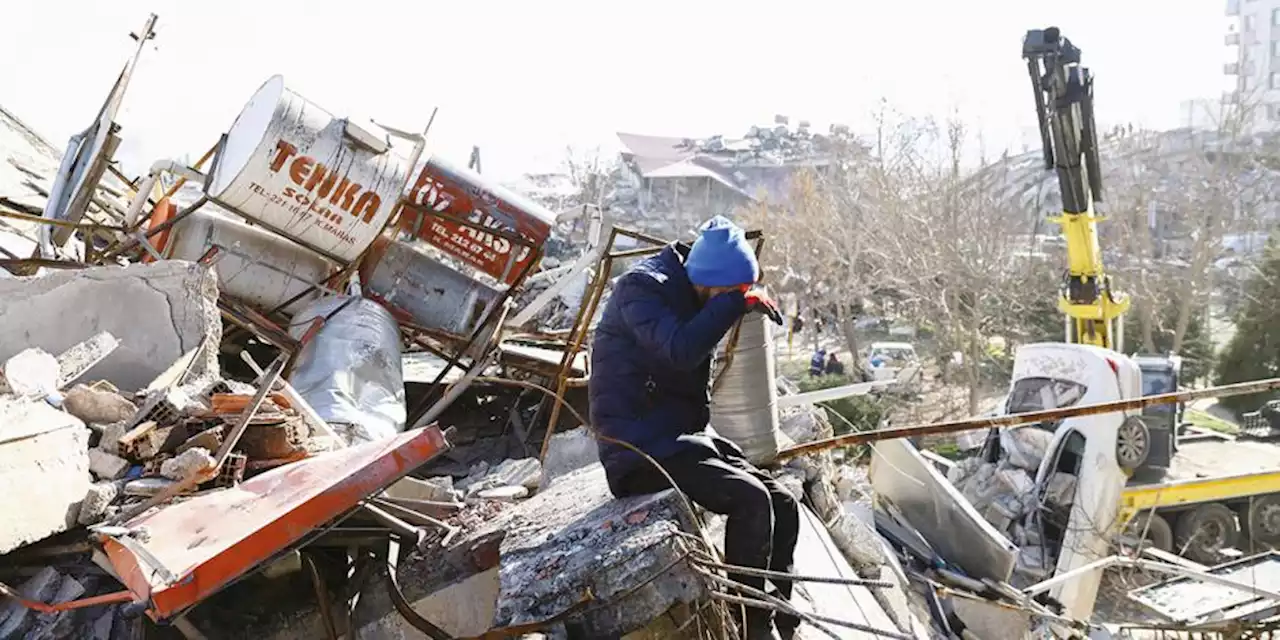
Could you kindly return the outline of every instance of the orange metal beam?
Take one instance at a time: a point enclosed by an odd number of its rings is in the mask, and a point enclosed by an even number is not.
[[[157,622],[173,618],[278,555],[450,447],[438,427],[433,426],[407,432],[386,440],[349,447],[273,469],[232,488],[213,492],[137,516],[123,525],[128,529],[146,528],[147,539],[125,535],[103,536],[103,547],[115,571],[138,601],[149,601],[148,615]]]

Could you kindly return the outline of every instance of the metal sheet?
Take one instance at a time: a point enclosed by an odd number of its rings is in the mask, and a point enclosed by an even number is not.
[[[169,619],[211,595],[373,495],[449,448],[437,426],[401,433],[396,437],[332,452],[275,469],[232,488],[205,494],[134,518],[125,525],[131,529],[145,529],[146,536],[105,539],[104,550],[118,576],[139,599],[150,601],[149,615],[156,620]]]
[[[1008,581],[1015,566],[1017,548],[982,517],[964,497],[905,439],[879,441],[874,447],[870,473],[872,485],[878,497],[886,499],[899,509],[905,519],[934,549],[942,558],[960,568],[971,577]]]
[[[1130,591],[1130,598],[1173,622],[1196,622],[1211,617],[1215,620],[1224,620],[1243,614],[1255,614],[1262,610],[1269,610],[1280,607],[1280,603],[1269,601],[1245,591],[1208,583],[1188,577],[1179,577]],[[1272,591],[1280,591],[1280,554],[1271,551],[1262,554],[1212,567],[1207,572],[1245,584]]]
[[[366,295],[382,303],[397,319],[407,321],[419,327],[442,330],[457,335],[467,335],[473,330],[487,308],[501,296],[501,292],[440,262],[425,252],[404,241],[390,241],[382,235],[373,244],[360,272]]]
[[[536,254],[528,247],[515,245],[508,239],[463,224],[458,220],[467,220],[487,228],[515,234],[537,247],[542,246],[550,236],[557,215],[526,197],[490,181],[471,170],[457,166],[438,156],[431,156],[424,161],[408,191],[407,200],[400,214],[401,227],[474,267],[511,285]],[[507,270],[514,249],[516,258]]]

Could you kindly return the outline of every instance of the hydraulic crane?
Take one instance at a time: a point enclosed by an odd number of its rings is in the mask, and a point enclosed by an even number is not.
[[[1122,349],[1123,335],[1122,315],[1129,309],[1130,301],[1126,295],[1113,289],[1110,276],[1105,273],[1097,233],[1097,223],[1105,219],[1095,214],[1102,202],[1102,187],[1093,108],[1093,80],[1088,69],[1080,65],[1081,51],[1061,35],[1057,27],[1040,30],[1028,30],[1023,42],[1023,53],[1033,87],[1046,170],[1056,170],[1061,193],[1062,214],[1049,220],[1061,226],[1067,247],[1068,265],[1057,306],[1064,315],[1065,342],[1093,345],[1118,351]]]

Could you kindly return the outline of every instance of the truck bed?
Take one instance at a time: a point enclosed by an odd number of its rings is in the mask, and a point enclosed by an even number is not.
[[[1162,478],[1139,481],[1137,485],[1175,482],[1269,472],[1280,472],[1280,447],[1260,442],[1233,440],[1199,440],[1181,443],[1172,464]]]
[[[1266,443],[1220,438],[1199,438],[1179,444],[1179,449],[1170,468],[1160,477],[1136,477],[1127,484],[1122,501],[1122,519],[1146,509],[1175,507],[1208,502],[1224,502],[1228,504],[1251,496],[1280,493],[1280,447]]]

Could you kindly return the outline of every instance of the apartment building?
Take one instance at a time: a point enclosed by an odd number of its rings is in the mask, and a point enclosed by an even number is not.
[[[1227,0],[1226,14],[1229,18],[1225,42],[1229,49],[1231,62],[1225,63],[1224,72],[1234,78],[1234,91],[1228,93],[1224,102],[1240,105],[1253,115],[1251,119],[1254,129],[1261,131],[1280,131],[1280,0]]]

